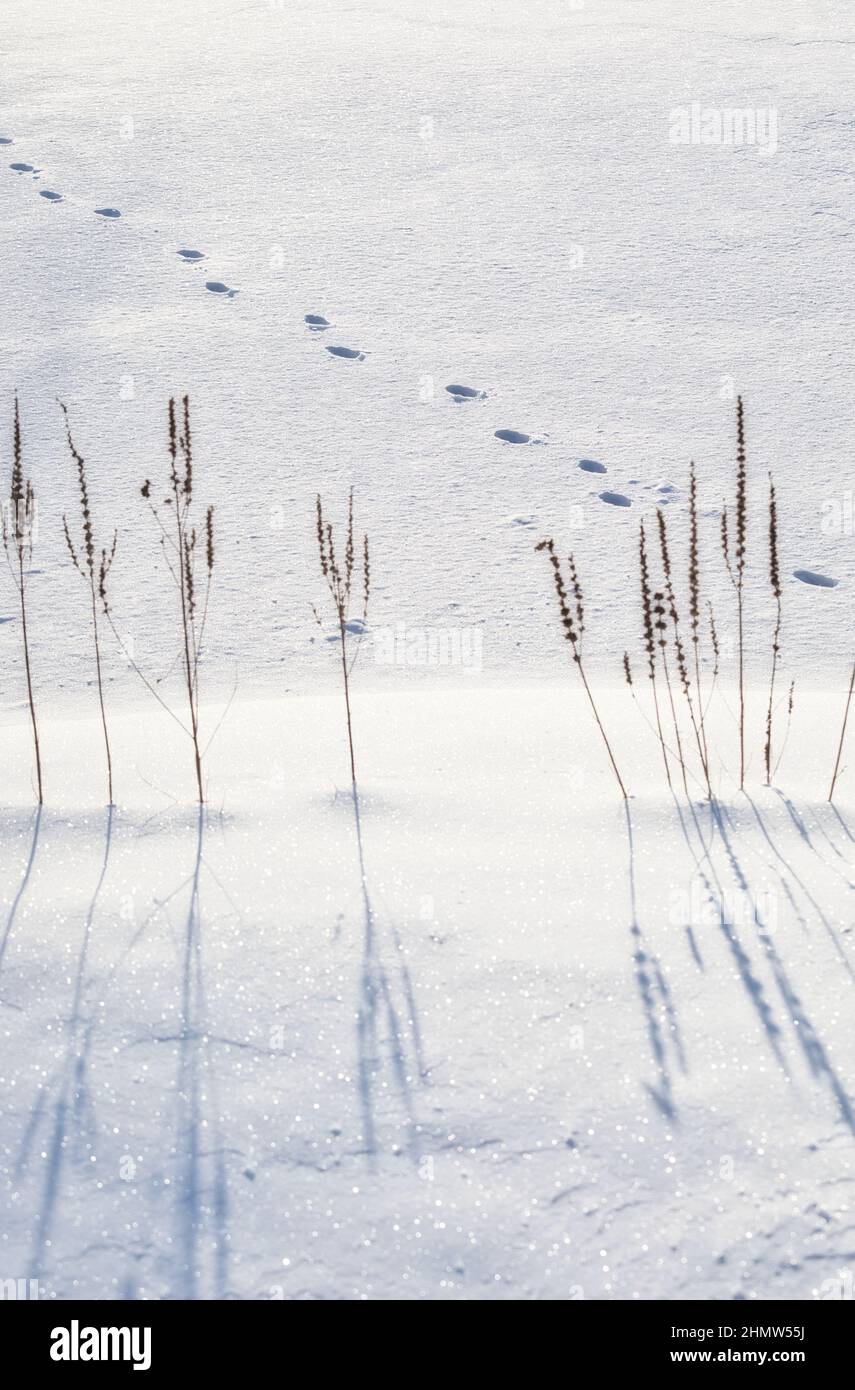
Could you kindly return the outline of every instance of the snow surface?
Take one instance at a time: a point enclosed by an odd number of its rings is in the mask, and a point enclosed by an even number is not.
[[[855,809],[851,765],[841,773],[836,809],[825,803],[851,663],[853,550],[851,6],[829,0],[756,4],[615,0],[450,3],[218,0],[208,3],[12,0],[4,9],[2,396],[8,437],[16,388],[39,515],[29,592],[48,804],[35,816],[14,587],[0,583],[0,848],[0,1278],[38,1277],[44,1298],[827,1298],[855,1268],[855,1047],[852,1030]],[[191,392],[199,497],[215,503],[219,558],[202,681],[209,809],[200,830],[187,745],[110,641],[106,664],[118,807],[107,814],[84,595],[61,538],[76,492],[55,398],[67,403],[102,535],[119,532],[111,595],[122,639],[178,709],[172,595],[138,485],[165,476],[165,400]],[[719,808],[667,794],[644,688],[636,705],[620,682],[623,649],[638,653],[636,523],[663,506],[683,573],[689,459],[698,465],[704,585],[718,612],[723,672],[711,711]],[[354,677],[361,820],[350,794],[334,630],[316,627],[315,491],[341,517],[350,485],[372,544],[372,606]],[[750,474],[748,794],[735,790],[734,603],[717,551],[720,504],[734,490],[734,391],[746,396]],[[559,632],[538,539],[575,551],[587,599],[586,661],[633,797],[625,812]],[[797,679],[794,719],[775,788],[762,787],[762,739],[773,608],[764,574],[766,472],[778,485],[785,606],[776,737],[783,738],[788,682]],[[669,144],[669,112],[688,105],[777,109],[778,150]]]
[[[690,812],[662,795],[657,746],[622,691],[602,701],[633,796],[627,818],[579,691],[569,689],[465,690],[356,695],[355,716],[363,781],[360,865],[340,700],[331,696],[233,704],[209,752],[211,806],[200,840],[184,736],[155,708],[113,721],[120,778],[108,847],[95,722],[54,721],[46,731],[49,808],[5,813],[0,996],[4,1269],[39,1279],[48,1297],[403,1298],[819,1298],[852,1260],[855,1163],[852,894],[854,809],[851,789],[835,810],[822,800],[839,701],[806,699],[791,732],[784,788],[723,797],[717,821],[699,801]],[[0,749],[18,807],[28,800],[21,731],[7,728]],[[734,726],[723,707],[716,738],[733,746]]]
[[[163,458],[165,397],[191,391],[201,476],[219,513],[224,601],[211,616],[223,688],[239,662],[242,688],[317,688],[309,606],[315,599],[312,511],[315,489],[342,500],[351,481],[375,545],[376,610],[384,622],[483,627],[486,678],[502,683],[554,673],[539,621],[543,583],[526,538],[502,522],[522,512],[572,547],[611,620],[589,636],[613,671],[636,632],[635,611],[616,602],[632,564],[638,514],[670,483],[683,507],[690,457],[698,462],[701,504],[718,509],[733,476],[733,389],[747,397],[749,457],[758,488],[775,468],[785,535],[790,660],[836,678],[840,628],[851,621],[853,406],[851,75],[855,13],[847,3],[627,0],[444,3],[226,0],[207,3],[12,0],[5,7],[4,150],[41,170],[38,179],[0,169],[4,212],[4,399],[18,386],[44,535],[33,598],[51,618],[55,662],[35,673],[44,688],[79,688],[86,658],[77,639],[77,599],[58,525],[75,492],[54,397],[65,399],[90,470],[97,517],[123,532],[114,579],[118,618],[140,649],[165,662],[138,578],[157,542],[141,518],[137,488]],[[669,112],[690,104],[778,109],[778,150],[669,144]],[[610,506],[577,463],[588,457],[608,466],[607,490],[633,498],[631,508]],[[826,593],[790,577],[802,568],[840,580]],[[494,437],[504,428],[547,441],[542,447],[510,447]],[[458,404],[444,388],[461,383],[487,395]],[[334,358],[327,345],[365,352],[364,362]],[[40,184],[63,194],[53,206],[36,195]],[[205,290],[207,281],[237,289],[234,299]],[[330,329],[313,331],[305,315],[326,317]],[[4,662],[16,634],[0,630]],[[122,212],[116,221],[94,216],[105,205]]]

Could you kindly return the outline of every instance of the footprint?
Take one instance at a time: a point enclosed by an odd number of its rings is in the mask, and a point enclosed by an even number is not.
[[[486,393],[475,388],[454,384],[445,386],[446,391],[454,397],[456,403],[460,403],[467,400],[480,399],[486,399]]]
[[[309,328],[315,331],[322,331],[330,326],[329,322],[321,315],[311,314],[304,315],[304,321]]]
[[[495,437],[504,442],[517,445],[533,443],[531,436],[525,433],[509,429],[501,429],[494,432]]]
[[[62,195],[56,192],[48,190],[40,190],[39,195],[40,196],[50,201],[55,202],[62,201]]]
[[[599,499],[610,505],[618,507],[627,508],[632,505],[631,499],[621,494],[609,491],[605,491],[599,494]]]
[[[530,515],[519,514],[521,515],[512,515],[504,518],[504,524],[514,527],[531,527],[535,525],[535,518]]]
[[[802,569],[793,572],[793,577],[808,585],[825,588],[833,588],[838,586],[839,580],[811,571]]]
[[[598,474],[605,474],[607,470],[606,466],[594,460],[584,458],[578,461],[578,468],[586,472]]]
[[[177,253],[182,259],[188,262],[194,262],[204,258],[204,253],[197,250],[189,249],[180,249]]]
[[[10,145],[14,142],[11,138],[5,137],[0,137],[0,145]]]
[[[232,298],[236,295],[238,291],[229,287],[222,282],[212,281],[205,282],[205,288],[212,293],[222,295]]]
[[[332,355],[344,359],[362,361],[365,359],[366,354],[359,350],[338,346],[332,346],[328,345],[325,350]]]
[[[20,173],[27,172],[35,172],[34,166],[21,162],[12,162],[9,167],[15,171]]]
[[[99,208],[95,210],[96,214],[103,217],[113,219],[119,218],[121,215],[120,211],[114,208]]]

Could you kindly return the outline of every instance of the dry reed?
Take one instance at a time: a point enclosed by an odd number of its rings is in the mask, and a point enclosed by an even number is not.
[[[846,701],[842,726],[832,778],[828,799],[832,803],[840,768],[851,702],[855,685],[855,662],[853,664]]]
[[[553,580],[565,639],[570,643],[573,660],[576,664],[598,728],[606,748],[610,762],[624,799],[628,801],[628,795],[616,763],[611,746],[596,705],[583,666],[581,650],[581,642],[584,631],[584,599],[573,555],[567,560],[575,612],[571,609],[568,588],[563,575],[553,540],[549,538],[537,543],[535,550],[546,552],[552,569]]]
[[[201,806],[205,801],[200,740],[199,672],[207,620],[215,558],[213,505],[205,509],[201,533],[194,521],[194,462],[189,397],[185,395],[181,401],[180,420],[175,398],[170,398],[168,406],[168,441],[169,469],[167,495],[160,504],[152,500],[152,484],[147,478],[140,489],[159,527],[161,548],[178,594],[180,627],[180,655],[189,714],[189,729],[181,723],[192,739],[198,800]],[[135,669],[161,704],[165,702],[133,661]]]
[[[658,635],[657,639],[674,730],[678,757],[685,794],[689,799],[687,773],[677,712],[674,698],[667,653],[667,647],[666,594],[661,590],[655,590],[652,596],[652,609],[654,630]]]
[[[350,678],[358,651],[358,642],[352,657],[348,658],[348,639],[353,621],[350,616],[351,604],[354,597],[354,582],[357,577],[357,566],[354,525],[353,488],[349,493],[346,537],[343,563],[338,557],[332,525],[325,519],[321,495],[316,496],[316,533],[321,572],[331,596],[339,636],[349,753],[353,793],[357,794],[353,723],[350,693]],[[361,553],[361,610],[360,635],[367,621],[370,593],[370,560],[368,535],[364,534],[362,542]],[[318,625],[324,626],[317,610],[313,610]]]
[[[764,752],[767,785],[771,783],[772,767],[773,707],[775,684],[780,646],[780,640],[782,620],[782,591],[780,577],[778,550],[778,532],[776,492],[771,473],[769,479],[769,579],[776,606],[776,618],[772,644],[772,659],[769,696],[766,721]]]
[[[34,748],[38,806],[43,805],[43,787],[40,743],[33,688],[26,596],[28,575],[25,566],[32,560],[36,511],[36,502],[32,481],[24,477],[22,437],[18,396],[14,403],[13,456],[9,500],[2,513],[2,533],[4,547],[18,595],[22,627],[22,638],[27,692]]]
[[[669,788],[673,789],[670,767],[662,726],[656,679],[656,645],[649,570],[644,523],[641,521],[639,533],[639,559],[644,649],[647,658],[648,676],[650,681],[658,736],[661,749]]]
[[[737,468],[735,512],[736,516],[735,577],[737,600],[738,634],[739,727],[740,759],[740,789],[744,788],[745,764],[745,704],[744,681],[744,578],[747,544],[747,475],[743,400],[741,394],[737,399]]]
[[[666,521],[662,509],[657,509],[657,521],[668,611],[671,622],[676,663],[682,689],[687,705],[707,786],[708,796],[712,797],[708,768],[691,691],[691,684],[684,645],[682,640],[674,587]],[[699,589],[699,582],[696,577],[695,583]]]
[[[691,636],[698,704],[698,715],[703,766],[709,789],[709,753],[706,734],[705,713],[700,674],[700,619],[701,597],[699,547],[699,529],[697,499],[697,482],[695,464],[693,460],[690,465],[689,506],[690,531],[689,540],[689,604]]]
[[[109,548],[102,546],[99,551],[94,535],[85,462],[75,445],[71,434],[68,413],[64,404],[59,402],[64,418],[68,446],[76,469],[80,501],[82,538],[77,549],[72,539],[67,518],[63,513],[63,528],[66,542],[74,566],[86,583],[89,591],[99,707],[105,748],[108,791],[108,806],[113,806],[113,775],[111,750],[104,699],[101,650],[98,620],[99,608],[107,610],[107,578],[116,552],[116,532]]]

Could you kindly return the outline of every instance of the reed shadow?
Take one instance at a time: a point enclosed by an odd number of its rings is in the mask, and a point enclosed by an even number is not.
[[[72,1138],[88,1123],[90,1135],[94,1127],[94,1112],[88,1088],[88,1046],[80,1044],[81,1027],[85,1021],[82,1007],[86,984],[86,971],[93,924],[99,899],[108,871],[113,832],[114,807],[110,804],[106,811],[104,851],[98,879],[87,909],[75,974],[71,1013],[66,1025],[66,1051],[58,1083],[58,1096],[53,1104],[51,1133],[47,1148],[44,1185],[34,1237],[30,1266],[30,1278],[43,1277],[45,1253],[49,1243],[61,1186],[63,1169]],[[17,1167],[22,1169],[44,1109],[39,1106],[24,1137]],[[71,1137],[67,1131],[73,1125]]]
[[[855,1136],[855,1115],[847,1092],[829,1059],[821,1039],[803,1005],[774,944],[768,927],[759,910],[748,880],[723,822],[719,820],[720,832],[727,859],[736,882],[751,904],[760,945],[769,964],[788,1017],[791,1019],[796,1037],[812,1075],[827,1083],[838,1106],[841,1118],[851,1133]]]
[[[23,874],[5,922],[2,940],[0,944],[0,968],[1,970],[6,950],[12,935],[20,906],[28,887],[36,857],[40,837],[43,808],[40,804],[35,812],[29,850]]]
[[[775,793],[784,806],[800,838],[823,865],[846,883],[848,887],[852,887],[851,877],[829,862],[820,852],[814,842],[809,829],[802,816],[791,799],[778,789],[774,788]],[[833,854],[851,869],[846,857],[832,839],[822,824],[817,820],[816,829],[828,845]]]
[[[695,864],[697,874],[716,924],[722,936],[747,997],[755,1011],[773,1056],[785,1075],[789,1077],[789,1068],[782,1049],[782,1034],[766,997],[762,983],[756,975],[751,957],[744,946],[733,922],[728,920],[725,890],[712,859],[710,842],[706,842],[693,805],[689,802],[689,808],[701,848],[701,854],[695,849],[677,794],[672,793],[683,837]],[[720,804],[714,799],[709,802],[710,822],[714,834],[722,809]]]
[[[855,843],[855,836],[850,828],[848,823],[836,804],[830,802],[830,809],[836,819],[840,825],[847,839],[851,842]]]
[[[199,1299],[199,1246],[209,1210],[213,1229],[213,1299],[222,1300],[228,1296],[230,1232],[229,1223],[229,1194],[220,1121],[219,1094],[209,1032],[204,970],[200,894],[206,814],[204,806],[198,808],[195,851],[183,937],[177,1079],[176,1152],[178,1164],[176,1209],[176,1245],[179,1257],[176,1297],[189,1302]],[[204,1160],[211,1159],[210,1203],[205,1204]],[[212,1148],[204,1151],[202,1146],[202,1131],[212,1136]]]
[[[370,893],[366,866],[359,792],[353,781],[352,797],[361,889],[363,929],[356,1034],[358,1069],[358,1086],[365,1150],[371,1165],[375,1167],[378,1153],[375,1091],[382,1083],[382,1064],[379,1031],[384,1020],[388,1035],[388,1056],[404,1116],[408,1151],[415,1162],[419,1156],[418,1133],[407,1056],[407,1042],[393,997],[388,974],[383,962],[376,917]],[[424,1081],[427,1075],[422,1056],[421,1035],[411,977],[405,963],[399,935],[395,929],[393,939],[401,958],[401,971],[419,1077]]]
[[[669,1121],[676,1118],[672,1070],[669,1060],[667,1043],[670,1036],[680,1070],[685,1073],[687,1069],[675,1004],[657,956],[647,943],[638,916],[634,834],[629,803],[625,801],[624,806],[627,830],[630,901],[630,933],[632,940],[632,955],[637,989],[646,1025],[653,1062],[658,1074],[658,1085],[646,1084],[646,1089],[659,1110]],[[668,1034],[663,1033],[658,1014],[660,1010],[664,1012],[668,1025]]]
[[[778,862],[785,867],[806,898],[826,932],[846,972],[855,985],[855,971],[849,958],[830,921],[815,897],[778,846],[772,836],[762,812],[748,793],[744,792],[764,839]],[[810,843],[810,839],[806,826],[803,837]],[[787,892],[783,876],[779,873],[779,879]],[[800,818],[795,818],[794,823],[798,831]]]

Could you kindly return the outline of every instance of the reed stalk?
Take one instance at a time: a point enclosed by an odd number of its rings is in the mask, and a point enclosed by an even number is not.
[[[845,707],[839,743],[829,792],[828,801],[832,803],[836,784],[840,769],[849,714],[855,683],[855,662],[853,664]]]
[[[63,413],[68,447],[76,470],[81,511],[81,540],[76,547],[73,542],[67,517],[63,514],[63,527],[66,543],[74,566],[86,583],[89,593],[99,707],[105,750],[109,807],[114,806],[113,789],[113,766],[104,695],[101,646],[99,628],[99,609],[103,612],[107,607],[107,579],[116,551],[117,537],[114,531],[111,547],[102,546],[99,551],[94,534],[85,461],[75,446],[71,433],[67,407],[60,401],[60,407]]]
[[[782,621],[782,589],[780,579],[778,551],[778,529],[776,491],[771,473],[769,479],[769,579],[776,606],[776,618],[772,643],[772,658],[764,749],[764,756],[767,786],[771,783],[772,769],[773,709],[775,684],[780,648],[780,640]]]
[[[16,395],[14,404],[13,455],[9,500],[2,512],[2,533],[4,548],[18,595],[22,629],[22,640],[27,694],[34,749],[38,806],[44,804],[40,741],[33,686],[27,603],[27,568],[32,558],[37,506],[32,482],[24,475],[22,436],[19,403]]]
[[[628,802],[628,796],[584,669],[581,650],[581,642],[584,631],[584,599],[573,555],[567,560],[573,599],[572,609],[567,583],[564,578],[553,540],[548,538],[535,545],[536,551],[546,551],[552,570],[553,580],[564,635],[572,650],[572,658],[577,668],[596,723],[602,737],[614,773],[624,800]]]
[[[370,565],[369,542],[367,534],[362,537],[361,564],[357,564],[354,528],[354,495],[352,487],[349,492],[347,521],[343,562],[337,550],[332,524],[326,519],[320,494],[316,498],[316,534],[321,572],[330,595],[338,631],[352,788],[356,800],[357,788],[353,720],[350,689],[350,679],[359,649],[359,641],[349,658],[348,638],[351,634],[351,604],[356,596],[357,572],[361,568],[359,591],[361,601],[360,640],[367,620],[370,592]],[[323,626],[318,610],[313,610],[316,621]]]

